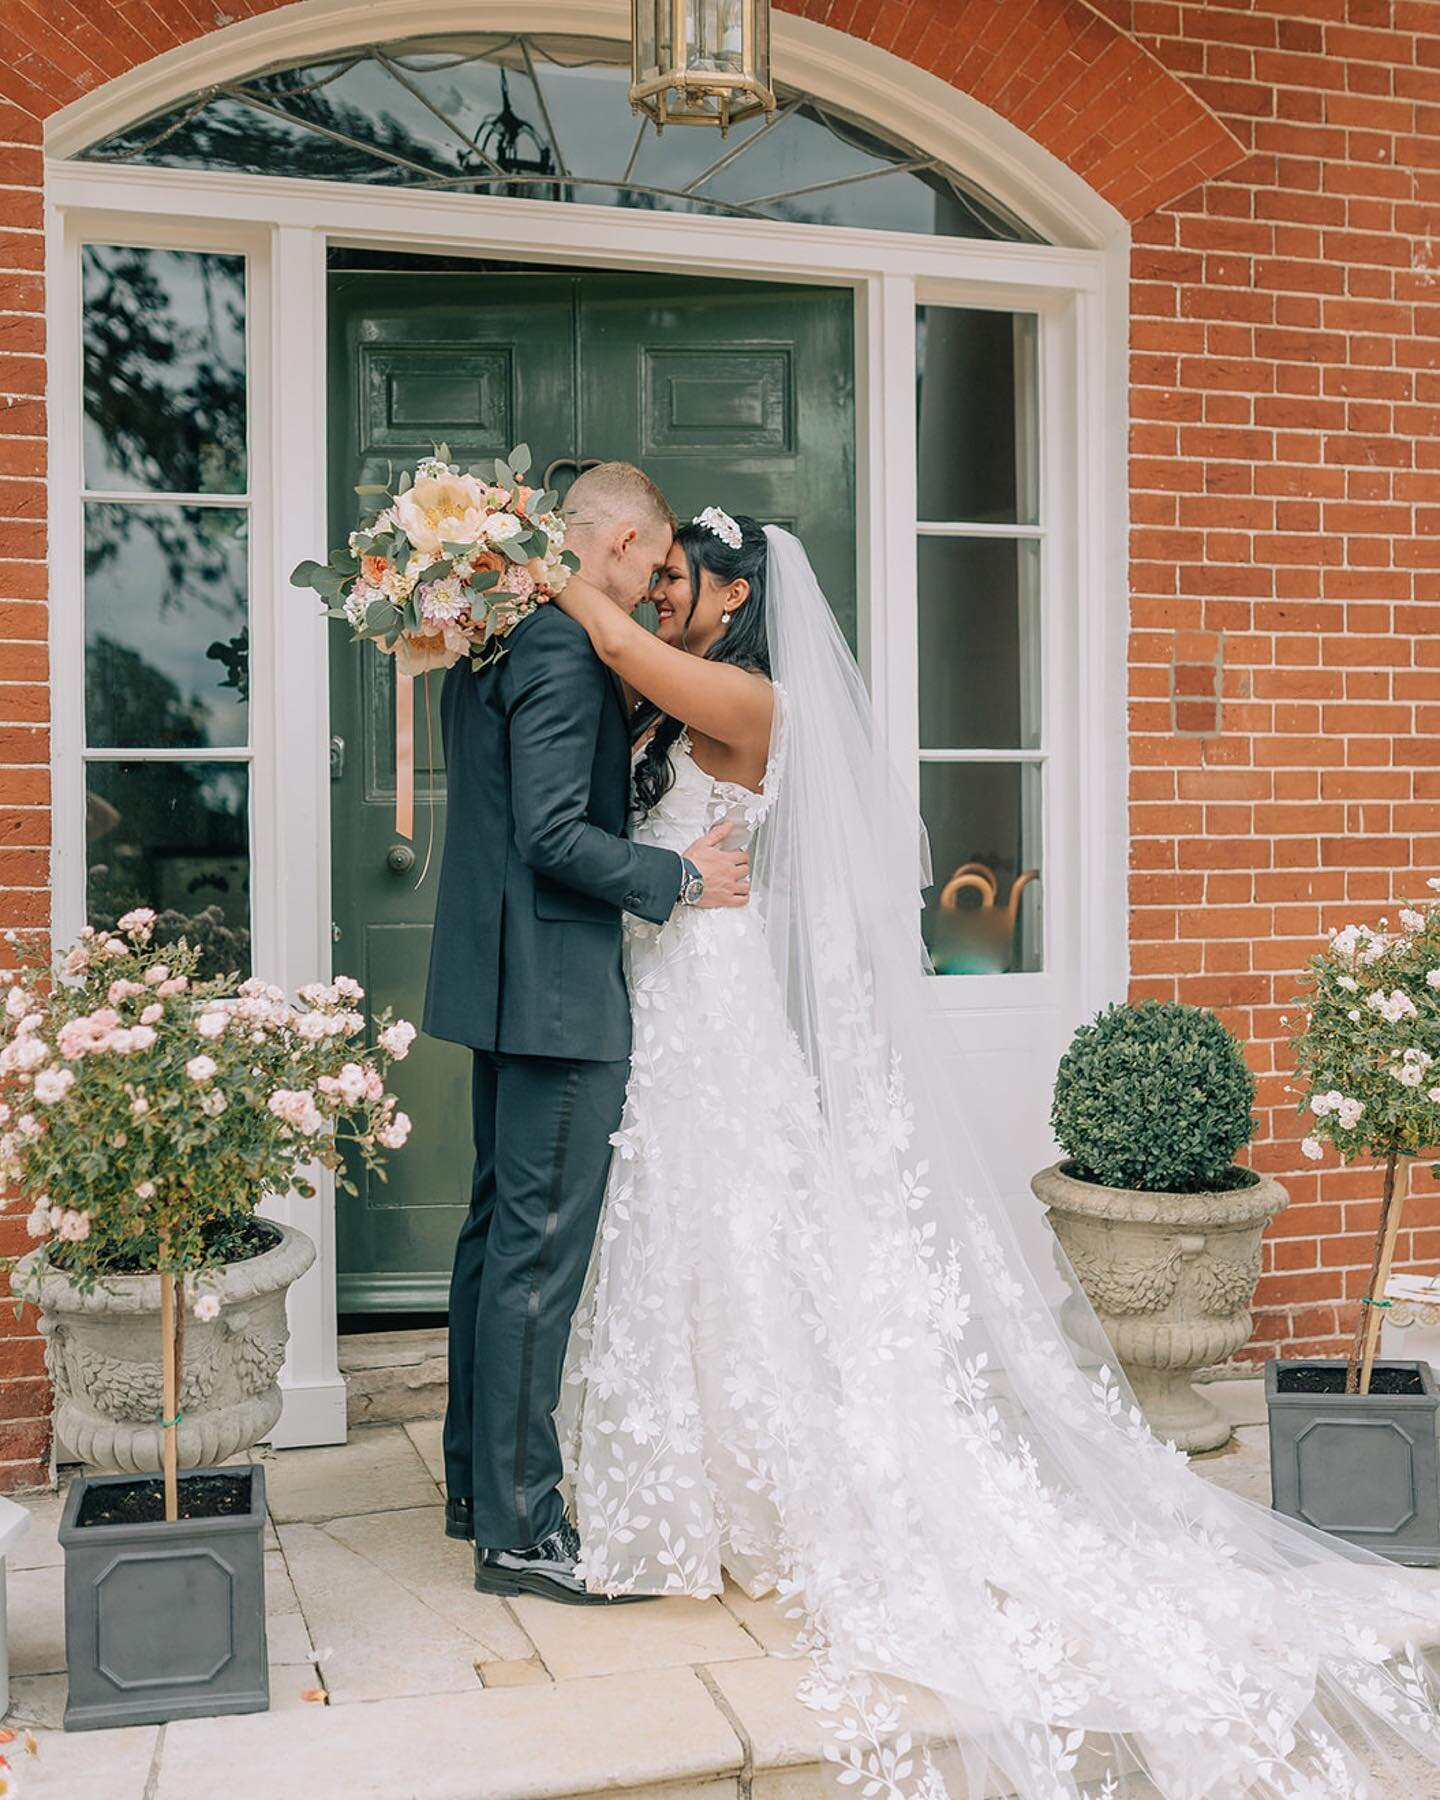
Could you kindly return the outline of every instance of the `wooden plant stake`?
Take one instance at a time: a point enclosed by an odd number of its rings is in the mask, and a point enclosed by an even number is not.
[[[162,1397],[162,1445],[165,1511],[166,1520],[174,1523],[178,1518],[177,1429],[177,1396],[178,1392],[175,1291],[175,1277],[162,1266],[161,1277]],[[162,1265],[168,1261],[169,1249],[168,1234],[162,1234],[160,1242],[160,1260]]]
[[[1391,1151],[1386,1160],[1381,1212],[1367,1298],[1361,1302],[1361,1316],[1350,1349],[1346,1378],[1346,1392],[1368,1395],[1383,1311],[1384,1291],[1388,1283],[1404,1206],[1404,1182],[1397,1182],[1398,1152]]]

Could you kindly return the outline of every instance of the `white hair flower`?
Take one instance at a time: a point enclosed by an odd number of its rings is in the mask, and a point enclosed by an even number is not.
[[[712,506],[704,509],[693,518],[691,523],[703,526],[733,549],[740,549],[743,539],[739,525],[729,514],[717,507]]]

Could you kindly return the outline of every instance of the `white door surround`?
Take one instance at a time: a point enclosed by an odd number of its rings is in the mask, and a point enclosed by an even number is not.
[[[746,221],[323,182],[63,161],[80,147],[217,79],[349,44],[415,34],[415,10],[402,0],[356,8],[339,0],[304,0],[157,58],[55,116],[47,131],[47,258],[51,385],[50,526],[53,688],[54,934],[63,943],[84,923],[83,700],[80,247],[91,241],[242,252],[248,260],[252,686],[251,832],[254,967],[289,990],[330,972],[327,621],[288,584],[288,571],[326,543],[326,248],[337,244],[838,285],[856,296],[860,650],[896,760],[914,777],[918,762],[914,570],[894,549],[915,524],[915,305],[953,305],[1033,312],[1039,332],[1045,689],[1054,776],[1046,798],[1046,961],[1036,974],[937,978],[934,997],[955,1022],[958,1080],[972,1081],[982,1115],[1027,1079],[1032,1103],[1071,1028],[1125,988],[1125,455],[1128,232],[1116,213],[1038,146],[943,83],[855,39],[779,14],[775,61],[783,74],[852,114],[905,119],[907,133],[1063,245],[1030,245]],[[322,1179],[314,1201],[288,1195],[265,1208],[311,1234],[321,1254],[291,1300],[292,1339],[277,1446],[344,1439],[344,1386],[336,1365],[333,1184]],[[624,38],[629,12],[614,0],[566,0],[547,13],[544,33]],[[533,27],[533,8],[468,1],[427,10],[425,33]],[[1022,1134],[1029,1143],[1038,1112],[1030,1103]]]

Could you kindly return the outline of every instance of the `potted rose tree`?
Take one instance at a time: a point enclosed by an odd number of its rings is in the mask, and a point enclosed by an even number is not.
[[[0,1183],[21,1193],[37,1248],[16,1264],[11,1289],[41,1308],[59,1429],[69,1444],[94,1462],[131,1471],[76,1480],[67,1497],[60,1533],[65,1559],[69,1729],[261,1709],[268,1703],[262,1574],[264,1475],[259,1465],[216,1466],[264,1436],[279,1415],[277,1376],[285,1345],[285,1289],[314,1259],[303,1235],[255,1215],[265,1194],[308,1188],[304,1171],[316,1161],[338,1169],[343,1139],[374,1169],[409,1133],[384,1077],[415,1035],[411,1026],[380,1019],[375,1049],[361,1048],[360,988],[344,978],[303,989],[297,1005],[259,980],[197,979],[198,949],[153,943],[154,913],[130,912],[114,933],[88,931],[55,969],[35,955],[20,972],[0,971]]]
[[[1255,1084],[1238,1042],[1214,1014],[1182,1003],[1148,1001],[1112,1006],[1077,1031],[1056,1075],[1051,1126],[1066,1158],[1034,1177],[1033,1186],[1156,1434],[1190,1453],[1218,1448],[1230,1438],[1231,1426],[1191,1382],[1196,1370],[1231,1356],[1251,1335],[1250,1304],[1259,1273],[1260,1240],[1267,1221],[1288,1202],[1280,1184],[1233,1161],[1252,1136]]]
[[[1292,1043],[1299,1111],[1311,1115],[1301,1150],[1317,1162],[1330,1144],[1346,1165],[1361,1159],[1376,1164],[1380,1208],[1371,1262],[1347,1358],[1278,1360],[1266,1365],[1273,1504],[1280,1510],[1407,1563],[1440,1564],[1440,1454],[1436,1451],[1440,1395],[1428,1361],[1376,1361],[1377,1339],[1402,1216],[1410,1161],[1440,1141],[1440,906],[1402,907],[1397,931],[1353,925],[1332,933],[1325,949],[1312,958],[1304,978],[1305,1002]]]

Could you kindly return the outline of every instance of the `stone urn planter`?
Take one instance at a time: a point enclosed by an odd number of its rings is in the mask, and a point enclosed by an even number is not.
[[[12,1292],[37,1304],[56,1401],[55,1426],[58,1437],[89,1467],[139,1473],[162,1467],[161,1277],[154,1273],[106,1276],[88,1293],[82,1293],[62,1270],[44,1265],[38,1251],[20,1259],[11,1277]],[[264,1439],[281,1415],[278,1379],[288,1339],[287,1290],[313,1264],[316,1250],[308,1237],[291,1227],[266,1221],[275,1241],[262,1254],[209,1271],[202,1291],[216,1295],[221,1309],[215,1320],[188,1319],[176,1434],[179,1467],[190,1469],[216,1464]]]
[[[1248,1340],[1252,1326],[1249,1307],[1260,1272],[1260,1241],[1267,1222],[1289,1202],[1281,1184],[1263,1174],[1251,1184],[1213,1193],[1170,1193],[1111,1188],[1075,1178],[1063,1161],[1035,1175],[1031,1184],[1109,1339],[1154,1433],[1188,1452],[1214,1450],[1229,1441],[1231,1426],[1191,1382],[1195,1370],[1227,1359]]]

